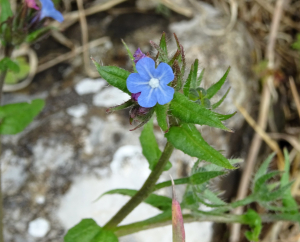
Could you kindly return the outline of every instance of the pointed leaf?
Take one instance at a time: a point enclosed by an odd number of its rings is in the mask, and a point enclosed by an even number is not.
[[[230,131],[228,128],[223,125],[219,119],[215,114],[215,113],[191,101],[186,97],[182,94],[178,92],[175,92],[173,100],[171,102],[170,106],[170,110],[173,115],[178,118],[184,122],[210,126]]]
[[[22,103],[8,104],[0,107],[0,134],[15,134],[20,132],[24,130],[28,124],[30,124],[32,121],[39,113],[43,108],[45,103],[44,100],[39,99],[35,99],[30,103]]]
[[[143,202],[148,204],[161,210],[164,211],[171,209],[172,198],[167,197],[154,194],[150,194],[148,198],[143,201]],[[110,194],[115,194],[126,195],[131,197],[135,195],[137,192],[137,190],[129,189],[115,189],[104,193],[98,198],[96,200],[100,199],[102,196]]]
[[[214,149],[208,144],[205,141],[199,132],[194,125],[188,124],[183,124],[182,127],[174,127],[176,126],[171,127],[169,131],[165,136],[170,143],[176,148],[181,150],[185,153],[193,157],[197,157],[198,158],[215,164],[229,169],[235,169],[224,156],[220,153]]]
[[[202,81],[204,75],[205,69],[206,68],[203,68],[198,78],[196,83],[196,87],[199,87]]]
[[[140,140],[142,148],[142,152],[149,164],[149,170],[153,170],[157,163],[160,157],[162,152],[160,150],[156,141],[153,130],[153,119],[151,119],[148,123],[144,125],[143,131],[141,133]],[[166,170],[171,169],[172,165],[169,161],[164,169]]]
[[[206,182],[213,178],[217,177],[218,176],[226,174],[224,173],[226,172],[216,171],[207,171],[203,172],[200,172],[192,175],[192,176],[184,178],[179,179],[175,179],[174,182],[176,185],[185,184],[190,183],[188,184],[194,185],[198,185]],[[171,186],[172,184],[171,180],[156,184],[154,188],[154,191],[158,190],[162,188]]]
[[[237,112],[234,112],[234,113],[226,115],[221,114],[217,113],[214,114],[219,118],[220,121],[224,121],[234,116]],[[206,98],[205,100],[207,100]]]
[[[172,202],[172,224],[173,238],[173,242],[185,242],[185,235],[184,224],[181,209],[180,204],[178,201],[176,197],[174,181],[172,179],[172,189],[173,193]]]
[[[104,79],[111,85],[130,95],[131,94],[128,90],[126,85],[126,81],[128,77],[130,74],[129,72],[123,69],[119,68],[115,66],[102,66],[94,60],[93,61],[93,62],[102,78]]]
[[[193,71],[191,77],[191,82],[190,87],[195,89],[195,88],[199,87],[197,86],[197,82],[198,66],[198,59],[195,59],[195,61],[193,65]]]
[[[131,60],[134,72],[137,72],[136,67],[134,60],[135,58],[133,56],[133,54],[132,54],[124,40],[123,39],[121,40],[126,49],[130,59]]]
[[[52,30],[56,30],[58,29],[52,26],[45,26],[47,27],[40,28],[30,33],[26,36],[25,42],[29,43],[30,44],[42,37],[49,31]]]
[[[0,71],[5,72],[3,71],[10,70],[14,72],[17,73],[20,71],[20,67],[19,67],[18,63],[15,62],[8,57],[4,57],[0,62]]]
[[[155,107],[155,110],[157,118],[158,124],[163,131],[166,132],[167,132],[169,128],[167,114],[169,107],[170,103],[168,103],[164,105],[158,105],[158,103]]]
[[[194,67],[194,64],[192,64],[190,72],[186,81],[183,88],[183,92],[186,97],[190,96],[189,95],[189,93],[191,88],[191,84]]]
[[[168,53],[166,41],[166,34],[164,31],[163,33],[160,40],[160,47],[162,51],[163,51],[166,56],[168,56]]]
[[[255,174],[253,182],[254,185],[258,179],[259,178],[265,174],[267,173],[267,169],[268,169],[270,163],[274,157],[275,155],[275,153],[270,154],[267,158],[261,165]]]
[[[68,231],[64,238],[64,242],[118,242],[118,238],[116,236],[113,232],[104,230],[99,226],[97,224],[93,219],[83,219],[83,220]]]
[[[269,173],[268,173],[264,175],[263,175],[256,180],[254,187],[254,192],[258,192],[263,186],[264,185],[266,184],[264,183],[273,177],[281,173],[280,171],[274,171]]]
[[[259,193],[258,200],[261,201],[269,202],[274,201],[278,199],[283,197],[285,193],[286,192],[290,190],[292,183],[290,183],[286,185],[277,189],[274,191],[266,193],[262,192],[263,193]]]
[[[230,86],[227,91],[221,99],[216,103],[212,105],[212,109],[215,109],[220,106],[225,99],[229,92],[231,88]]]
[[[230,67],[229,67],[226,72],[220,80],[207,89],[207,94],[205,98],[208,98],[209,99],[213,97],[220,89],[224,83],[230,70]]]

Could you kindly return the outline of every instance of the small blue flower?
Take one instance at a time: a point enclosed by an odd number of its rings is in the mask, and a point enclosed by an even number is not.
[[[139,60],[136,66],[138,73],[131,73],[127,79],[127,86],[128,90],[132,93],[137,93],[141,92],[141,94],[138,98],[138,102],[140,106],[147,108],[155,106],[157,102],[161,105],[163,105],[169,102],[173,99],[174,92],[173,88],[167,85],[169,83],[174,79],[174,75],[172,69],[168,64],[164,63],[160,63],[155,70],[155,61],[148,57],[146,57]]]
[[[63,22],[64,19],[62,14],[58,11],[56,10],[52,1],[50,0],[40,0],[42,6],[39,18],[41,20],[46,17],[50,17],[58,21],[59,22]]]

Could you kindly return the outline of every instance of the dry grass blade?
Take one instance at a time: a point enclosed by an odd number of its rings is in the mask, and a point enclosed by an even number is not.
[[[293,97],[296,105],[299,117],[300,119],[300,100],[299,95],[297,91],[297,90],[293,77],[290,77],[289,80],[292,92]]]

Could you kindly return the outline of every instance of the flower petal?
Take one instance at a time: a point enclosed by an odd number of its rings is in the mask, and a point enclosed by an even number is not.
[[[171,87],[166,85],[163,85],[156,88],[155,92],[156,98],[159,104],[162,105],[163,105],[171,101],[173,98],[175,90]]]
[[[59,22],[63,22],[64,19],[62,14],[58,11],[56,10],[52,1],[50,0],[40,0],[42,7],[41,12],[40,19],[42,19],[46,17],[50,17],[58,21]]]
[[[148,81],[142,78],[139,73],[133,73],[129,75],[126,81],[126,84],[128,89],[131,93],[135,93],[142,92],[146,87],[146,91],[148,86],[149,86]]]
[[[155,72],[155,77],[159,79],[161,84],[165,84],[165,85],[169,83],[174,80],[174,75],[172,69],[168,64],[164,63],[160,63],[156,69]]]
[[[141,77],[148,80],[149,81],[152,77],[153,79],[153,75],[155,72],[155,61],[148,57],[146,57],[139,60],[136,65],[137,72],[141,75]]]
[[[148,108],[155,106],[157,102],[156,95],[152,92],[154,92],[154,88],[153,90],[149,85],[148,88],[149,89],[143,91],[139,97],[138,100],[139,105],[143,107]]]

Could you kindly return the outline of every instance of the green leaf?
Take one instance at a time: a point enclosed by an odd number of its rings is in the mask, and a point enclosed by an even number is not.
[[[287,213],[289,214],[285,213],[284,213],[282,214],[276,214],[272,215],[277,221],[281,220],[286,221],[291,221],[300,223],[300,213],[295,214]]]
[[[203,68],[198,78],[196,83],[196,87],[199,87],[202,81],[204,75],[205,69],[206,68]]]
[[[214,114],[219,118],[220,121],[224,121],[234,116],[237,112],[234,112],[234,113],[226,115],[221,114],[217,113]]]
[[[226,72],[220,80],[207,89],[207,95],[204,97],[209,99],[211,98],[218,92],[224,83],[230,70],[230,67],[229,67]]]
[[[263,175],[256,180],[254,187],[254,192],[258,192],[263,186],[264,184],[265,186],[265,182],[271,178],[281,173],[280,171],[274,171],[269,173],[268,173],[264,175]]]
[[[0,134],[15,134],[20,132],[24,130],[29,123],[36,117],[43,108],[45,103],[44,104],[44,100],[39,99],[35,99],[30,103],[24,103],[8,104],[0,107]]]
[[[16,73],[20,71],[20,69],[17,63],[13,61],[8,57],[4,57],[0,62],[0,71],[5,72],[3,71],[10,70]]]
[[[148,123],[144,125],[143,131],[141,133],[140,140],[142,148],[142,152],[149,164],[149,169],[152,170],[154,169],[162,153],[159,148],[154,135],[153,128],[153,119],[151,119]],[[171,169],[172,165],[169,161],[164,169],[166,170]]]
[[[230,86],[227,91],[223,97],[216,103],[212,105],[212,109],[215,109],[220,106],[225,99],[229,92],[231,88]]]
[[[158,124],[163,131],[166,132],[167,132],[169,128],[167,116],[167,112],[169,108],[170,103],[166,103],[168,104],[162,105],[157,104],[155,107],[155,110],[157,117]]]
[[[199,169],[204,169],[206,171],[222,171],[225,169],[221,167],[213,164],[208,164],[204,166]],[[228,160],[231,165],[235,165],[235,164],[243,162],[243,159],[228,159]]]
[[[130,59],[131,60],[134,72],[137,72],[136,67],[134,60],[135,58],[133,56],[133,54],[132,54],[124,40],[123,39],[121,40],[126,49]]]
[[[93,61],[93,62],[102,78],[106,80],[109,84],[113,86],[130,95],[132,94],[128,91],[126,84],[126,81],[128,77],[130,74],[131,73],[123,69],[119,68],[115,66],[102,66],[94,60]]]
[[[28,62],[26,61],[25,57],[18,57],[16,60],[17,65],[18,65],[19,70],[16,74],[16,72],[8,71],[5,78],[5,83],[8,84],[13,84],[17,83],[22,80],[26,78],[28,75],[30,71],[30,67]]]
[[[216,171],[207,171],[203,172],[200,172],[192,175],[192,176],[174,180],[175,185],[187,184],[188,183],[192,185],[198,185],[206,182],[213,178],[217,177],[218,176],[226,174],[224,173],[226,172]],[[156,184],[154,188],[154,191],[158,190],[165,187],[168,187],[172,185],[171,180]]]
[[[227,203],[222,200],[214,193],[208,189],[205,189],[204,191],[203,198],[204,198],[211,202],[212,204],[217,205],[227,205]]]
[[[270,163],[275,155],[275,153],[272,153],[272,154],[268,156],[266,160],[262,163],[260,167],[255,174],[253,182],[254,185],[258,179],[259,178],[265,174],[267,173],[267,169],[268,169]]]
[[[190,88],[194,88],[194,89],[198,87],[197,85],[197,81],[198,67],[198,59],[195,59],[195,61],[192,69],[190,70],[193,70],[191,77],[191,81]]]
[[[11,17],[12,15],[13,17],[13,13],[11,9],[10,2],[9,0],[0,0],[0,7],[1,5],[0,12],[1,10],[0,19],[0,23],[2,23],[7,20],[7,18]]]
[[[162,51],[163,51],[166,56],[168,56],[168,53],[166,41],[166,35],[164,31],[163,33],[160,40],[160,47]]]
[[[230,131],[226,126],[224,126],[215,113],[198,104],[191,101],[186,97],[182,94],[178,92],[175,92],[173,100],[171,102],[170,106],[170,110],[173,115],[178,118],[184,122],[210,126]]]
[[[262,222],[260,216],[254,210],[250,209],[248,209],[247,213],[243,215],[243,222],[251,227],[251,231],[247,231],[245,234],[246,238],[251,241],[257,241],[259,240],[259,236],[262,228]]]
[[[220,153],[214,149],[207,143],[205,141],[199,132],[194,125],[188,124],[183,124],[182,127],[178,127],[174,126],[170,128],[169,132],[165,135],[168,141],[176,148],[181,150],[185,153],[193,157],[197,157],[198,158],[215,164],[229,169],[235,169],[224,156]]]
[[[260,201],[269,202],[274,201],[284,196],[285,193],[290,190],[292,183],[290,183],[286,185],[275,190],[275,191],[264,193],[266,192],[263,192],[259,193],[258,200]]]
[[[48,32],[48,31],[53,30],[57,30],[57,28],[52,26],[48,26],[41,28],[34,31],[27,35],[25,41],[26,42],[30,44],[34,42],[35,41],[36,41]]]
[[[172,199],[168,197],[158,195],[154,194],[150,194],[148,198],[143,201],[143,202],[148,204],[161,210],[164,211],[171,209]],[[97,200],[101,198],[103,196],[109,194],[115,194],[126,195],[131,197],[135,195],[137,192],[136,190],[130,189],[116,189],[106,192],[100,196]]]
[[[190,72],[186,81],[183,88],[183,92],[186,97],[189,97],[189,93],[191,88],[191,84],[194,67],[194,64],[192,64],[191,67]],[[192,90],[194,90],[193,88]]]
[[[76,225],[68,231],[64,238],[64,242],[118,242],[118,238],[116,236],[112,231],[108,231],[104,230],[99,226],[97,224],[93,219],[82,219],[80,223]]]

